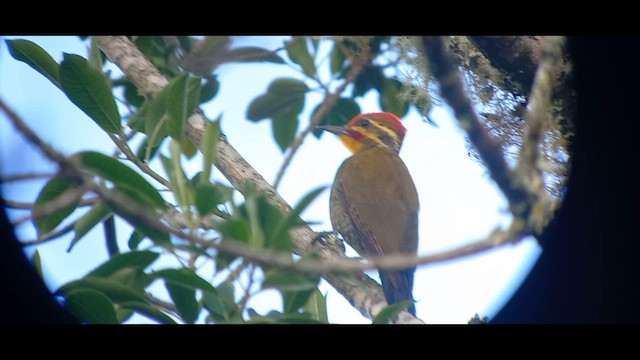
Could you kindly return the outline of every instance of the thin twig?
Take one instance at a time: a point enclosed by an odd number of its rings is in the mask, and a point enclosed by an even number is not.
[[[5,177],[0,177],[0,183],[4,183],[17,181],[28,180],[36,180],[50,178],[54,176],[56,174],[40,173],[26,173],[22,174],[18,174],[3,176]]]
[[[46,216],[52,215],[52,214],[73,204],[80,201],[81,197],[85,194],[87,190],[85,186],[80,185],[80,186],[68,189],[63,193],[54,199],[45,203],[34,206],[33,211],[33,218],[36,219]]]
[[[50,145],[41,140],[11,108],[0,98],[0,107],[12,123],[26,138],[30,142],[43,152],[44,155],[51,160],[59,164],[65,163],[66,159],[64,155],[58,152]]]
[[[16,209],[23,209],[28,210],[32,209],[35,205],[34,203],[26,202],[13,201],[11,200],[3,199],[4,203],[5,203],[6,207]],[[97,200],[97,198],[90,198],[88,199],[81,199],[77,206],[81,207],[82,206],[86,206],[93,205]]]
[[[66,234],[72,231],[75,226],[77,221],[72,222],[74,223],[69,224],[62,228],[54,232],[48,233],[36,239],[21,241],[21,245],[24,247],[38,245],[40,245],[51,240],[61,237]]]
[[[523,221],[516,219],[508,230],[495,230],[485,239],[435,254],[421,256],[405,255],[390,255],[367,258],[365,262],[348,258],[312,259],[307,259],[300,261],[293,260],[290,253],[268,249],[256,249],[241,241],[227,238],[221,242],[214,242],[169,226],[164,223],[142,206],[136,203],[131,202],[123,195],[93,183],[90,188],[100,195],[106,203],[128,221],[135,220],[155,229],[175,236],[196,245],[241,257],[250,262],[297,271],[323,274],[334,273],[357,272],[374,269],[396,270],[415,266],[432,264],[456,259],[478,253],[510,243],[516,242],[526,235]]]
[[[247,303],[251,296],[251,287],[253,286],[256,266],[253,263],[250,270],[249,271],[249,278],[247,286],[244,290],[244,293],[238,304],[239,312],[241,314],[243,313]]]
[[[312,131],[313,131],[320,121],[325,115],[335,104],[346,87],[351,83],[355,81],[364,68],[366,61],[354,61],[351,69],[344,82],[332,93],[327,95],[317,112],[313,116],[309,124],[294,140],[281,166],[278,170],[273,185],[274,189],[277,189],[283,177],[286,170],[290,164],[294,156],[299,149],[307,135]],[[367,62],[371,60],[368,56],[364,58]]]
[[[132,152],[127,143],[123,141],[119,138],[112,134],[108,133],[109,136],[112,140],[127,158],[131,161],[142,171],[164,186],[168,188],[170,187],[170,182],[158,174],[145,163],[141,160]]]

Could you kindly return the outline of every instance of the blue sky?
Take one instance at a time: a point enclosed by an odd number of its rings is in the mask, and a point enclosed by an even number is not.
[[[413,109],[403,120],[408,132],[400,154],[409,168],[419,193],[421,208],[419,216],[419,254],[430,254],[482,239],[498,225],[506,226],[509,220],[506,201],[480,165],[468,156],[463,133],[447,107],[435,107],[431,115],[439,127],[427,125]],[[534,239],[526,239],[520,243],[459,260],[419,268],[415,277],[414,294],[418,316],[428,323],[464,323],[476,313],[492,317],[521,282],[541,252]],[[67,155],[82,150],[94,150],[112,154],[113,148],[109,138],[50,82],[27,66],[11,58],[3,41],[0,45],[0,97],[17,111],[40,136]],[[272,139],[269,121],[254,123],[245,120],[245,110],[250,101],[263,92],[275,76],[289,76],[302,79],[301,75],[285,66],[272,64],[223,65],[217,72],[222,86],[216,98],[202,109],[210,119],[222,114],[222,129],[231,143],[259,173],[272,183],[284,156]],[[310,190],[320,185],[330,185],[339,166],[350,154],[335,137],[326,135],[320,140],[309,136],[291,164],[279,188],[281,195],[290,203],[294,203]],[[52,289],[81,276],[108,258],[99,226],[70,253],[65,252],[73,235],[45,244],[39,248],[45,269],[45,279]],[[41,159],[40,153],[18,136],[8,121],[0,114],[0,173],[55,172],[55,165]],[[323,283],[320,290],[327,295],[330,322],[335,323],[369,323],[329,285]],[[30,39],[44,48],[59,62],[64,52],[87,56],[87,47],[75,37],[7,37]],[[315,222],[314,229],[325,231],[330,229],[327,189],[303,214],[304,219]],[[42,181],[6,184],[2,189],[3,196],[10,200],[33,201],[42,186]],[[254,297],[249,304],[260,313],[279,306],[278,295],[271,290]],[[270,48],[282,46],[282,38],[270,37],[239,38],[236,45],[257,45]],[[308,123],[310,111],[322,99],[320,94],[309,94],[301,118],[301,128]],[[359,103],[365,112],[379,111],[376,95],[371,92]],[[117,222],[119,239],[124,249],[130,231],[124,222]],[[32,225],[24,225],[17,229],[19,238],[30,239],[36,237]],[[188,171],[198,172],[201,160],[185,162]],[[14,220],[28,213],[10,213]],[[132,320],[143,322],[147,320],[140,316]],[[369,274],[377,280],[376,271]]]

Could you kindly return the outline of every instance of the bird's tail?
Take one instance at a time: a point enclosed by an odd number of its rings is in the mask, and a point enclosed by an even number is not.
[[[408,299],[413,300],[412,292],[414,275],[415,269],[405,269],[407,270],[395,271],[380,271],[380,276],[384,294],[388,304],[392,304],[400,302]],[[415,305],[412,303],[407,309],[408,312],[415,316],[416,316]]]

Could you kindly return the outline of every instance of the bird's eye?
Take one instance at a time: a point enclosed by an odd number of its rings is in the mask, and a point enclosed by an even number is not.
[[[359,126],[364,127],[366,127],[370,125],[370,121],[367,119],[363,119],[358,122]]]

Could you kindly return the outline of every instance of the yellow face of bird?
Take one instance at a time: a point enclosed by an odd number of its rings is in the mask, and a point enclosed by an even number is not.
[[[346,125],[341,127],[333,126],[320,126],[318,128],[332,132],[338,135],[340,139],[343,143],[352,153],[356,153],[366,148],[377,147],[382,147],[387,148],[396,153],[399,152],[406,130],[398,118],[394,115],[390,113],[369,113],[359,115],[355,117]]]

